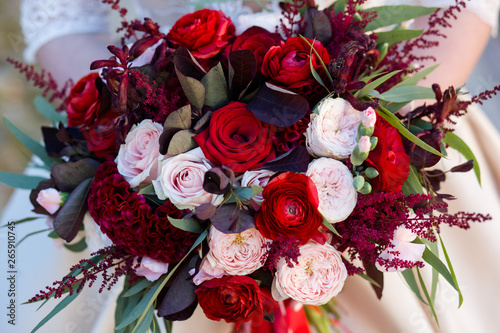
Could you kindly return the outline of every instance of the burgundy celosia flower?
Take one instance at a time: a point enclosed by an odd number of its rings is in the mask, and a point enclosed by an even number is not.
[[[123,247],[130,253],[137,256],[145,256],[168,263],[177,262],[182,258],[199,235],[180,230],[172,226],[168,220],[168,216],[181,219],[182,213],[169,201],[155,209],[147,205],[145,197],[131,190],[129,185],[118,172],[115,162],[107,161],[100,166],[92,183],[88,200],[89,211],[92,217],[101,227],[101,231],[107,235],[115,244]]]
[[[305,143],[305,137],[304,133],[308,127],[310,121],[309,119],[310,115],[308,113],[300,120],[291,126],[285,128],[277,132],[273,139],[276,149],[278,153],[285,153],[295,148],[299,145]]]

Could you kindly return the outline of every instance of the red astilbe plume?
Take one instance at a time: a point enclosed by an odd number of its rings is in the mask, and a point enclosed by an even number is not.
[[[492,90],[486,90],[482,92],[477,95],[473,96],[471,100],[471,103],[477,103],[481,105],[483,104],[483,101],[490,99],[500,91],[500,85],[496,85]]]
[[[127,252],[136,256],[146,256],[167,263],[179,262],[199,236],[196,234],[184,231],[175,227],[169,222],[168,217],[181,218],[184,214],[169,201],[156,208],[151,207],[146,201],[145,197],[130,189],[130,185],[118,172],[116,164],[109,160],[100,166],[91,185],[88,200],[89,213],[100,227],[102,232],[106,234],[115,244],[124,248]]]
[[[53,287],[47,286],[45,291],[42,291],[27,301],[30,303],[42,300],[47,300],[53,297],[56,298],[62,297],[64,293],[69,292],[69,296],[80,292],[87,283],[90,288],[101,274],[103,280],[98,292],[100,293],[105,289],[110,290],[113,285],[116,284],[121,276],[130,275],[134,274],[137,263],[134,264],[134,257],[121,248],[116,246],[101,249],[91,255],[95,255],[90,259],[84,259],[79,261],[79,263],[71,267],[70,273],[61,280],[53,283]]]
[[[129,13],[127,9],[119,5],[120,0],[101,0],[102,3],[110,5],[112,9],[118,12],[121,18],[121,25],[116,31],[117,33],[124,32],[124,36],[121,39],[121,44],[124,45],[126,44],[126,40],[131,38],[133,36],[137,38],[137,36],[133,27],[139,20],[128,21],[125,14]]]
[[[276,241],[263,244],[263,248],[267,248],[267,251],[261,259],[261,262],[264,266],[264,268],[272,272],[276,270],[276,267],[280,259],[283,258],[286,262],[289,267],[293,267],[294,263],[298,264],[298,258],[300,255],[300,248],[299,250],[300,243],[295,237],[291,237],[286,239],[280,236],[280,239]]]
[[[280,33],[285,36],[285,40],[293,36],[297,36],[297,33],[301,33],[304,28],[304,19],[300,12],[301,8],[303,8],[306,4],[306,0],[294,0],[289,3],[281,3],[282,9],[282,14],[283,18],[280,18],[280,24],[277,28],[275,32]]]
[[[33,65],[27,65],[20,61],[15,60],[11,58],[7,58],[7,62],[13,65],[21,74],[25,74],[26,79],[33,82],[34,87],[42,89],[42,96],[49,99],[47,100],[52,103],[57,100],[60,100],[60,104],[57,106],[57,110],[62,111],[65,107],[64,101],[67,97],[68,91],[74,84],[72,80],[68,80],[60,90],[57,83],[52,76],[51,73],[47,72],[43,69],[39,72],[36,71]]]

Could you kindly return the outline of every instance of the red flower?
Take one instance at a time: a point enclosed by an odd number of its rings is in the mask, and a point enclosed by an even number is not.
[[[270,78],[271,83],[297,93],[307,98],[313,97],[317,99],[326,94],[326,90],[319,84],[313,76],[311,70],[310,62],[318,73],[323,73],[321,62],[313,51],[311,54],[311,47],[305,40],[300,37],[291,37],[285,42],[281,42],[281,46],[272,47],[267,53],[264,58],[261,71],[263,75]],[[319,54],[324,64],[328,65],[330,58],[326,50],[319,41],[313,41],[307,38],[307,40]]]
[[[217,165],[224,165],[230,168],[236,173],[242,173],[250,169],[261,167],[265,162],[275,158],[275,153],[272,138],[276,131],[275,126],[262,122],[255,117],[252,112],[246,109],[246,104],[239,102],[233,102],[212,113],[209,127],[194,137],[194,139],[198,144],[207,158]]]
[[[101,105],[101,100],[95,82],[99,77],[98,73],[92,72],[79,80],[71,90],[69,95],[65,102],[67,106],[66,108],[68,117],[68,126],[73,127],[81,127],[86,128],[90,127],[96,118]]]
[[[131,190],[128,182],[119,174],[115,162],[107,161],[100,166],[91,185],[88,201],[89,213],[97,224],[101,226],[101,231],[107,235],[115,244],[125,249],[128,253],[138,256],[147,256],[153,259],[168,263],[178,262],[187,252],[199,235],[191,233],[173,227],[168,220],[168,216],[176,218],[182,218],[182,213],[169,201],[155,209],[151,208],[146,202],[145,197]]]
[[[371,183],[374,190],[379,190],[391,193],[401,191],[402,186],[408,177],[409,173],[410,157],[406,154],[399,131],[383,119],[377,116],[377,120],[373,136],[378,137],[378,143],[375,149],[371,151],[366,161],[371,166],[378,170],[379,176],[373,179]]]
[[[116,137],[116,132],[114,120],[120,114],[112,108],[101,117],[87,130],[81,131],[87,143],[87,148],[101,158],[105,157],[108,159],[114,159],[119,147]]]
[[[234,36],[235,28],[230,18],[226,17],[223,12],[209,9],[202,9],[190,14],[185,15],[178,20],[167,35],[167,37],[172,43],[186,47],[196,58],[203,59],[207,59],[216,55],[228,44],[228,40]]]
[[[226,59],[231,51],[242,50],[251,50],[255,55],[257,62],[257,69],[259,72],[265,55],[272,46],[279,45],[281,39],[278,33],[272,33],[261,27],[253,26],[235,38],[233,42],[224,49],[223,53]]]
[[[198,296],[199,303],[205,314],[209,319],[218,321],[222,319],[229,323],[234,322],[238,326],[243,322],[251,320],[254,315],[263,316],[263,303],[261,294],[258,286],[254,279],[246,276],[237,276],[225,276],[221,278],[215,278],[205,282],[195,291]]]
[[[303,244],[307,243],[312,238],[322,236],[318,229],[322,224],[323,219],[317,208],[319,204],[318,193],[314,184],[308,176],[301,174],[289,172],[285,172],[272,179],[264,188],[263,195],[264,199],[261,210],[255,215],[255,220],[257,228],[264,237],[274,240],[287,239],[293,237]]]

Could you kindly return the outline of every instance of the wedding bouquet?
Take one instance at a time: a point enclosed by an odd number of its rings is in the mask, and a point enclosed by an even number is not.
[[[286,307],[295,301],[303,305],[311,325],[321,332],[328,331],[333,308],[325,306],[338,294],[349,276],[361,275],[381,297],[384,272],[399,271],[418,298],[429,305],[434,317],[433,298],[419,270],[427,263],[433,269],[432,289],[441,275],[461,295],[460,288],[438,231],[442,224],[463,228],[490,217],[472,213],[447,214],[446,203],[453,196],[439,192],[446,173],[474,170],[479,179],[479,168],[471,151],[453,131],[454,119],[464,114],[471,102],[459,101],[460,89],[416,86],[418,82],[437,67],[423,68],[414,65],[425,58],[413,55],[416,48],[429,48],[458,6],[445,10],[412,6],[386,6],[363,10],[360,1],[338,1],[324,11],[300,0],[283,4],[283,16],[273,32],[254,26],[238,34],[230,18],[220,11],[204,9],[183,16],[165,35],[152,20],[122,22],[126,37],[122,47],[108,46],[112,58],[92,62],[92,72],[78,81],[68,93],[55,89],[51,99],[63,101],[60,113],[40,97],[36,106],[54,121],[55,127],[42,127],[45,146],[37,145],[8,121],[16,136],[36,154],[51,173],[48,179],[20,175],[14,178],[33,190],[30,197],[36,213],[48,215],[54,226],[50,237],[63,239],[67,248],[79,251],[91,246],[92,257],[75,264],[67,275],[28,302],[66,297],[47,317],[55,315],[102,275],[100,290],[109,289],[123,276],[124,288],[117,300],[116,332],[159,332],[158,317],[170,325],[171,321],[188,319],[199,303],[208,319],[265,326],[286,333]],[[462,153],[468,161],[449,170],[432,169],[451,147]],[[430,13],[430,30],[407,30],[401,23]],[[410,109],[422,99],[435,99],[434,103]],[[492,91],[473,97],[472,103],[490,97]],[[9,176],[2,172],[2,181],[15,185]],[[438,256],[438,243],[446,256],[444,262]],[[54,84],[48,79],[46,94]],[[16,63],[24,72],[33,70]]]

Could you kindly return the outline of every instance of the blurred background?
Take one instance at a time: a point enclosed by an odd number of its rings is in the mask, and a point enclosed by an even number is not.
[[[40,125],[49,123],[34,108],[32,103],[33,99],[40,91],[32,86],[13,66],[5,60],[9,57],[22,61],[22,52],[24,48],[23,38],[19,24],[19,8],[20,0],[0,0],[0,114],[8,118],[23,130],[37,140],[41,139]],[[468,89],[473,95],[500,84],[500,38],[496,38],[491,40],[482,58],[467,85]],[[22,173],[28,162],[30,157],[29,153],[21,147],[6,128],[2,119],[0,123],[0,170],[10,172]],[[499,130],[500,128],[500,95],[493,99],[486,102],[483,107],[488,116]],[[1,213],[13,190],[0,183],[0,213]]]

